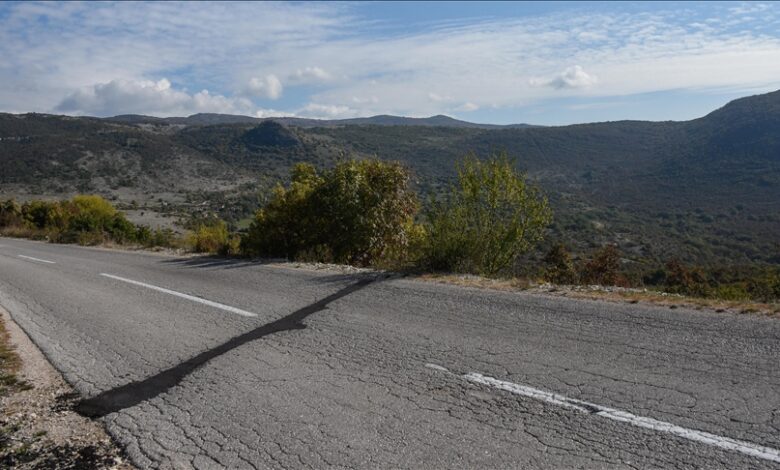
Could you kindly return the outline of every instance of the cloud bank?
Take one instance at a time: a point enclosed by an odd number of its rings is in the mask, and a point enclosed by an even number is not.
[[[159,116],[174,116],[187,115],[203,112],[230,113],[242,114],[251,113],[254,107],[251,101],[241,98],[230,98],[220,95],[212,95],[206,89],[191,95],[181,90],[174,90],[167,79],[162,79],[156,82],[124,80],[120,79],[83,88],[65,97],[54,109],[60,112],[101,116],[112,116],[121,110],[121,114],[143,114]]]
[[[337,3],[12,3],[0,5],[0,110],[104,115],[138,113],[165,116],[198,112],[219,112],[255,115],[275,111],[284,114],[336,118],[388,113],[416,116],[489,112],[524,108],[563,98],[604,99],[672,90],[767,90],[780,84],[780,6],[772,4],[720,5],[626,13],[618,5],[609,13],[562,12],[536,16],[468,19],[437,23],[407,24],[399,31],[365,15],[365,5]]]

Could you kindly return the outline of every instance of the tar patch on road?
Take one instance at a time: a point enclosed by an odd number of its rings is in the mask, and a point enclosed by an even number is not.
[[[91,398],[83,400],[76,405],[75,409],[82,415],[92,417],[101,417],[131,407],[160,395],[178,384],[188,375],[211,360],[247,343],[275,333],[306,328],[302,321],[309,316],[325,309],[328,304],[359,290],[382,278],[366,278],[349,285],[331,295],[298,310],[282,318],[235,337],[222,344],[195,356],[182,363],[143,380],[127,384],[101,393]]]

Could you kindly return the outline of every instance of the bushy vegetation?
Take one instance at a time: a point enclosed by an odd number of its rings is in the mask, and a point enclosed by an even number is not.
[[[564,244],[556,243],[541,260],[543,264],[538,270],[544,280],[556,284],[576,284],[647,288],[690,297],[705,298],[733,301],[754,301],[772,303],[780,302],[780,267],[767,265],[698,266],[684,263],[677,259],[673,259],[661,266],[642,266],[627,262],[620,250],[614,245],[608,245],[593,251],[589,256],[575,260]]]
[[[468,156],[457,165],[457,181],[450,186],[439,190],[422,212],[409,170],[399,163],[376,160],[343,160],[325,170],[303,162],[293,165],[288,186],[278,184],[258,210],[247,231],[241,234],[230,231],[232,226],[212,214],[191,219],[184,237],[168,229],[155,229],[132,223],[106,199],[95,195],[81,195],[62,201],[31,200],[21,204],[12,199],[0,202],[0,235],[25,237],[86,245],[110,243],[149,247],[178,247],[200,253],[257,257],[283,257],[291,260],[331,262],[384,268],[471,273],[489,276],[525,275],[557,284],[592,284],[631,287],[645,287],[688,296],[741,301],[779,302],[780,298],[780,267],[769,264],[736,266],[700,265],[675,259],[664,262],[627,256],[623,246],[591,240],[596,249],[571,253],[565,244],[548,242],[539,250],[539,244],[546,236],[565,241],[552,223],[551,211],[547,199],[506,155],[500,154],[487,159]]]
[[[548,251],[543,260],[545,265],[543,275],[546,280],[555,284],[575,284],[578,280],[578,275],[571,255],[563,243],[557,243]]]
[[[542,238],[552,216],[547,200],[536,187],[529,184],[524,174],[519,172],[506,155],[499,155],[484,161],[470,155],[458,167],[458,181],[441,200],[433,200],[426,214],[427,234],[423,247],[422,264],[429,269],[456,272],[474,272],[486,275],[495,275],[508,270],[520,255],[530,250]]]
[[[193,251],[197,253],[207,253],[225,255],[236,255],[240,254],[239,248],[240,242],[240,238],[236,235],[230,235],[226,222],[218,219],[209,221],[200,222],[186,237],[188,247]]]
[[[121,244],[137,244],[149,247],[154,246],[173,246],[177,244],[177,238],[170,229],[162,229],[152,230],[148,227],[133,224],[108,201],[98,195],[78,195],[69,200],[53,201],[32,200],[20,205],[12,199],[0,203],[0,233],[4,235],[42,239],[62,243],[77,243],[83,245],[94,245],[106,242]]]
[[[242,241],[242,251],[251,256],[264,256],[355,264],[364,266],[378,264],[405,251],[415,230],[413,218],[418,208],[417,198],[409,188],[409,173],[401,164],[371,160],[348,160],[340,162],[330,169],[319,171],[310,164],[300,163],[293,167],[289,187],[278,185],[265,206],[258,210],[248,232]]]
[[[609,285],[626,285],[627,283],[621,273],[621,268],[620,264],[621,254],[615,245],[608,245],[592,253],[592,257],[584,264],[580,274],[580,281],[586,284]]]

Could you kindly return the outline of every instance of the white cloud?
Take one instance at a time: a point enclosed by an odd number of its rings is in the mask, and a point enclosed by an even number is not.
[[[352,98],[352,102],[356,104],[364,104],[368,103],[375,104],[379,102],[379,98],[375,96],[372,96],[367,98],[363,98],[355,96],[353,97]]]
[[[281,81],[274,74],[269,74],[262,78],[254,77],[250,79],[246,88],[246,92],[251,96],[261,97],[275,100],[281,97],[283,89]]]
[[[457,108],[458,111],[461,111],[470,112],[478,110],[480,107],[476,104],[472,102],[466,102]]]
[[[324,82],[332,79],[332,76],[325,70],[319,67],[311,67],[299,68],[293,73],[289,75],[288,79],[292,82],[298,84]]]
[[[557,89],[567,89],[588,88],[598,83],[598,78],[594,75],[588,73],[579,65],[568,67],[562,72],[551,79],[542,79],[534,78],[530,80],[530,84],[534,86],[545,86]]]
[[[259,118],[280,117],[293,117],[298,116],[294,112],[290,112],[277,110],[273,109],[264,109],[260,108],[255,112],[255,116]]]
[[[759,13],[765,11],[769,9],[771,5],[766,3],[752,2],[742,2],[739,6],[730,8],[729,11],[733,14],[741,15],[748,14]]]
[[[442,96],[438,94],[433,92],[429,92],[428,94],[428,98],[432,101],[437,102],[446,102],[451,101],[453,100],[451,96]]]
[[[116,114],[129,111],[150,114],[202,109],[256,114],[262,99],[277,99],[273,107],[312,114],[349,116],[390,113],[421,116],[453,112],[470,102],[509,110],[570,94],[599,99],[667,90],[765,90],[780,83],[780,8],[772,4],[714,5],[693,9],[672,7],[633,14],[618,6],[607,13],[560,13],[513,18],[483,18],[419,26],[410,22],[401,33],[354,14],[368,8],[342,3],[143,3],[11,3],[0,6],[0,110]],[[177,86],[163,89],[142,79],[168,77]],[[310,109],[298,109],[298,103],[314,103]],[[295,85],[316,84],[315,91]],[[212,90],[194,94],[185,88]]]
[[[339,119],[357,117],[361,116],[361,114],[358,110],[342,105],[333,105],[314,103],[310,103],[296,113],[296,115],[310,118],[321,119]]]
[[[202,112],[227,113],[249,113],[253,106],[249,100],[229,98],[221,95],[212,95],[206,89],[191,95],[184,91],[172,88],[170,82],[164,78],[158,81],[139,80],[137,81],[120,79],[83,88],[69,95],[56,106],[55,110],[68,113],[101,116],[110,116],[118,114],[149,114],[159,116],[168,116],[187,115]]]

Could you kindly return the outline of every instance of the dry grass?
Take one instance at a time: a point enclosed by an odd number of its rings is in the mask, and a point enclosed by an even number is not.
[[[0,317],[0,396],[3,396],[13,391],[26,388],[27,386],[24,382],[18,379],[17,374],[21,365],[21,361],[11,344],[9,335],[5,327],[4,320]]]
[[[527,279],[516,278],[494,279],[471,275],[441,274],[421,274],[414,278],[419,280],[467,287],[489,289],[501,291],[522,291],[580,299],[608,301],[618,303],[642,304],[666,307],[671,309],[684,308],[722,312],[763,315],[780,318],[780,303],[766,303],[747,301],[730,301],[715,299],[690,297],[643,289],[634,289],[615,287],[591,286],[556,286],[548,284],[539,284]]]
[[[689,297],[667,294],[662,292],[648,291],[606,291],[602,290],[584,291],[570,290],[572,291],[564,291],[566,296],[574,298],[601,300],[632,304],[641,303],[667,307],[672,309],[679,308],[686,308],[743,314],[753,314],[780,317],[780,303],[764,303],[748,301],[729,301],[716,299]]]

